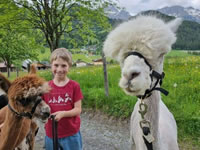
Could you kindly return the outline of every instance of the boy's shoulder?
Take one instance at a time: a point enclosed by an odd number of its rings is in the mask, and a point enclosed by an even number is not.
[[[67,87],[65,88],[70,87],[73,88],[71,87],[77,88],[75,87],[80,87],[80,85],[77,81],[73,80],[70,79],[68,83],[65,85],[61,87],[58,87],[58,86],[54,84],[53,80],[48,81],[49,86],[53,88],[64,88]]]
[[[70,79],[69,83],[75,85],[79,86],[79,83],[77,81],[73,80]]]
[[[80,85],[77,81],[73,80],[70,79],[68,83],[67,84],[77,85],[80,86]],[[53,85],[54,84],[53,80],[52,80],[48,81],[49,86],[50,85]]]

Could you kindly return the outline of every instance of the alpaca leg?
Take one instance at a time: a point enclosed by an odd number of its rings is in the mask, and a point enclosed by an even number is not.
[[[26,137],[15,149],[16,150],[33,150],[34,148],[34,144],[36,133],[38,129],[38,127],[36,123],[35,122],[31,122],[31,127],[29,132]]]
[[[33,150],[35,139],[35,137],[39,128],[38,127],[36,123],[32,121],[31,126],[31,130],[27,136],[28,140],[29,139],[31,150]]]
[[[136,150],[136,146],[132,138],[130,142],[131,144],[131,150]]]
[[[26,141],[27,141],[27,138],[26,138],[13,150],[31,150],[29,146]]]

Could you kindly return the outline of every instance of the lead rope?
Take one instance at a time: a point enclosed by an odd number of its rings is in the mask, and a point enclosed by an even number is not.
[[[55,119],[55,115],[51,115],[52,121],[52,129],[53,143],[53,150],[60,150],[58,149],[63,150],[63,147],[62,149],[61,144],[60,146],[58,142],[57,129],[57,125],[58,123]]]
[[[150,121],[146,120],[144,117],[147,112],[148,108],[147,104],[144,103],[144,99],[141,99],[141,101],[139,105],[139,112],[141,116],[142,120],[140,122],[140,128],[141,128],[143,132],[143,136],[144,142],[148,150],[153,150],[153,146],[152,142],[154,141],[154,137],[152,135],[150,131],[151,125],[150,126]]]

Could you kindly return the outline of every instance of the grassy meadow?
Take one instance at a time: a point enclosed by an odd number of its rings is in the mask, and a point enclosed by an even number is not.
[[[187,54],[187,53],[177,51],[173,51],[165,57],[164,70],[165,74],[165,78],[162,87],[169,91],[169,95],[167,96],[162,95],[163,100],[169,109],[173,114],[177,122],[178,128],[179,138],[179,142],[181,146],[181,150],[200,150],[200,57]],[[104,85],[103,70],[102,66],[94,66],[79,68],[71,68],[69,75],[70,78],[79,82],[84,96],[83,104],[83,108],[92,108],[95,110],[99,110],[103,112],[108,115],[123,119],[129,119],[135,103],[136,103],[136,97],[126,96],[123,91],[119,88],[118,84],[120,77],[120,68],[118,64],[108,65],[109,92],[110,96],[106,97],[104,93]],[[39,75],[49,80],[51,79],[51,75],[50,71],[40,71]],[[12,75],[11,79],[15,78]]]
[[[77,60],[81,60],[86,62],[91,63],[93,59],[94,60],[102,57],[98,55],[91,55],[87,53],[89,52],[84,51],[85,53],[84,55],[83,52],[79,50],[73,49],[75,50],[71,50],[72,54],[73,61],[76,62]],[[38,60],[42,61],[46,60],[44,61],[49,61],[50,57],[50,53],[51,54],[49,49],[48,48],[44,48],[46,49],[43,49],[43,53],[40,53],[38,56]]]

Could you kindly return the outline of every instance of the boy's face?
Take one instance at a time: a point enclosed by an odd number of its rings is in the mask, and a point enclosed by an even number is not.
[[[61,80],[64,80],[69,70],[69,65],[66,61],[61,58],[58,58],[52,62],[51,67],[52,72],[54,76],[54,78]]]

